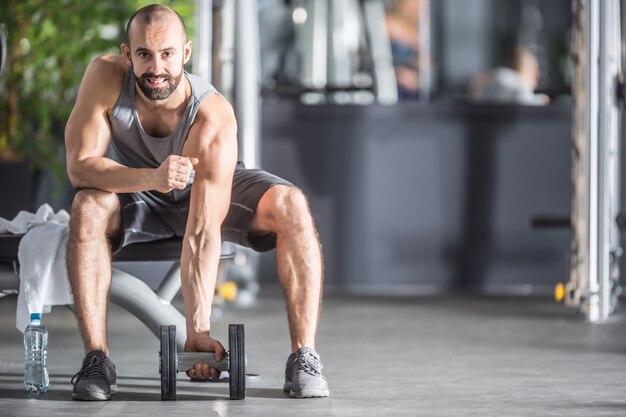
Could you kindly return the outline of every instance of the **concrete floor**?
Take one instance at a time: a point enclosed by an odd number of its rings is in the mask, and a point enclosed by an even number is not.
[[[213,322],[214,335],[224,340],[228,323],[245,323],[249,373],[260,373],[260,380],[248,381],[247,399],[240,401],[228,401],[228,383],[190,383],[179,373],[177,402],[161,402],[157,362],[159,342],[138,320],[116,306],[112,306],[109,319],[111,356],[117,367],[120,392],[111,402],[71,402],[70,378],[78,369],[84,354],[72,311],[59,306],[43,318],[50,332],[50,392],[42,395],[28,395],[22,387],[23,357],[21,335],[15,328],[16,297],[5,297],[0,303],[0,416],[110,416],[133,415],[168,416],[547,416],[626,416],[626,314],[620,311],[610,323],[593,325],[583,322],[570,311],[548,299],[536,298],[429,297],[425,298],[364,298],[330,297],[324,303],[318,344],[331,390],[331,397],[326,399],[296,400],[288,398],[281,390],[289,345],[283,301],[279,296],[261,296],[257,307],[246,310],[232,310]]]

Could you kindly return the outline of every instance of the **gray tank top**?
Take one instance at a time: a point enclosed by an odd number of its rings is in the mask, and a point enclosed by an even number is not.
[[[211,84],[199,77],[192,74],[184,73],[191,86],[191,97],[181,121],[171,134],[165,137],[154,137],[145,132],[139,120],[135,105],[135,77],[131,67],[129,68],[125,77],[119,98],[109,118],[111,129],[111,138],[107,156],[123,165],[134,168],[157,168],[170,155],[181,155],[183,146],[197,114],[200,104],[205,97],[217,92]],[[167,195],[151,191],[151,194],[161,196],[166,200],[178,201],[189,193],[191,187],[189,186],[184,190],[175,190]]]

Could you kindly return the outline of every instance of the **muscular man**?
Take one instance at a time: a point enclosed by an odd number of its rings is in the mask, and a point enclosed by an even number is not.
[[[111,278],[111,253],[130,243],[176,236],[182,236],[181,277],[187,329],[186,351],[211,351],[220,359],[226,355],[223,346],[210,336],[210,318],[222,238],[263,251],[276,249],[279,280],[285,292],[292,352],[287,361],[284,390],[296,398],[329,396],[329,392],[315,344],[322,285],[322,257],[316,230],[305,197],[301,191],[288,182],[261,170],[247,170],[237,160],[236,123],[231,106],[210,84],[184,71],[183,66],[190,58],[192,41],[187,41],[184,21],[174,10],[162,5],[150,5],[139,10],[131,17],[126,30],[126,43],[121,46],[121,55],[97,57],[87,68],[65,134],[69,178],[77,191],[72,203],[67,262],[78,322],[86,354],[80,370],[73,378],[73,398],[80,400],[107,400],[117,390],[115,368],[108,356],[106,325],[108,294]],[[192,378],[219,378],[219,371],[201,363],[186,372]]]

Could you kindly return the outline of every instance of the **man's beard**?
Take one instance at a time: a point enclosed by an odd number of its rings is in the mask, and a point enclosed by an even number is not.
[[[166,74],[157,75],[150,73],[145,73],[141,75],[141,77],[136,79],[136,82],[142,92],[148,99],[157,101],[167,99],[177,88],[182,78],[183,73],[182,70],[178,77],[173,78]],[[151,87],[148,83],[147,79],[161,79],[165,80],[163,87]]]

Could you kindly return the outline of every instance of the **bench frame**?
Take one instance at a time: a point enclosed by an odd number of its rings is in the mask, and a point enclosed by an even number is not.
[[[180,268],[179,262],[182,244],[182,239],[178,238],[164,240],[132,244],[124,248],[112,257],[114,262],[122,261],[127,262],[144,261],[174,261],[172,265],[156,290],[152,290],[148,285],[139,278],[117,268],[113,264],[109,301],[125,309],[140,320],[156,336],[160,340],[160,326],[164,324],[175,325],[177,329],[177,346],[179,351],[183,351],[186,338],[186,323],[185,316],[171,302],[181,289]],[[20,235],[8,235],[0,234],[0,298],[8,295],[17,294],[19,290],[19,262],[17,257]],[[222,261],[232,259],[235,253],[235,245],[224,241],[222,245],[221,260],[218,275],[226,269]],[[68,305],[72,310],[74,305]]]

